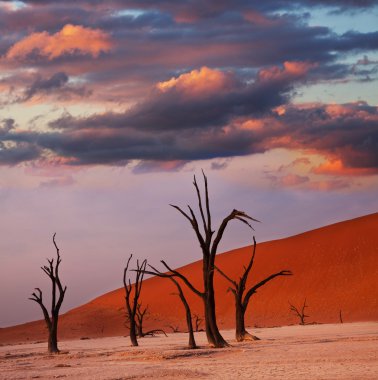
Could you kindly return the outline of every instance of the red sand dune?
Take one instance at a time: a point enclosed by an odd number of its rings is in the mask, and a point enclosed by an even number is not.
[[[327,323],[338,322],[340,309],[344,322],[363,321],[378,321],[378,213],[370,215],[328,226],[287,238],[258,244],[254,267],[250,276],[250,284],[257,282],[270,274],[283,269],[290,269],[295,275],[275,279],[260,290],[251,299],[247,315],[247,324],[265,327],[297,323],[297,318],[290,313],[288,301],[299,306],[307,299],[309,322]],[[124,289],[120,288],[95,299],[62,315],[60,325],[60,339],[121,335],[127,335],[127,330],[124,326]],[[146,328],[162,328],[170,332],[169,325],[185,329],[184,310],[169,280],[158,278],[152,278],[144,281],[142,293],[142,303],[149,306],[150,313],[146,319]],[[234,309],[232,293],[227,293],[228,283],[216,273],[215,280],[219,328],[234,328]],[[45,339],[46,330],[42,321],[37,321],[0,330],[0,342],[5,343]],[[221,254],[217,256],[217,265],[231,277],[236,279],[241,274],[243,265],[247,263],[251,253],[251,247],[244,247]],[[201,289],[201,261],[179,268],[197,287]],[[201,300],[190,291],[186,291],[193,312],[203,316]]]

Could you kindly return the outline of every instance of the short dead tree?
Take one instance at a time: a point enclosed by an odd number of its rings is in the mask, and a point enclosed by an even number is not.
[[[309,306],[306,303],[306,298],[301,308],[298,308],[289,302],[290,307],[290,311],[298,317],[300,321],[299,325],[304,325],[306,324],[305,319],[309,317],[309,316],[305,314],[305,308]]]
[[[142,308],[142,304],[138,303],[137,307],[136,318],[136,327],[137,335],[140,339],[146,336],[155,336],[155,334],[159,333],[159,332],[163,334],[167,337],[167,336],[164,330],[160,329],[153,329],[148,331],[144,331],[143,326],[145,316],[149,314],[148,305],[144,308]],[[129,319],[127,316],[127,321],[128,323]]]
[[[261,287],[276,277],[292,275],[292,272],[288,270],[283,270],[279,272],[272,274],[248,289],[246,293],[246,283],[254,262],[256,251],[256,241],[254,236],[253,239],[253,248],[251,257],[247,267],[244,266],[244,271],[238,282],[232,279],[216,266],[215,268],[231,285],[228,290],[232,292],[234,296],[235,302],[236,333],[236,339],[238,342],[246,340],[259,340],[259,338],[248,333],[245,328],[245,315],[250,299],[257,291]]]
[[[129,323],[130,337],[131,342],[133,346],[138,346],[137,335],[137,327],[136,316],[138,307],[139,299],[141,292],[144,274],[147,263],[147,260],[143,260],[141,264],[140,264],[138,259],[137,261],[136,275],[135,282],[134,286],[132,286],[131,280],[127,278],[127,274],[129,267],[130,260],[132,259],[132,254],[131,254],[124,269],[123,277],[123,281],[125,292],[125,299],[126,307],[127,319]],[[132,292],[134,289],[133,296],[132,298]]]
[[[49,334],[48,337],[48,353],[59,353],[57,336],[58,328],[59,312],[66,292],[67,286],[62,286],[59,276],[59,267],[61,260],[59,249],[55,241],[56,234],[54,232],[53,239],[53,243],[55,247],[57,256],[56,262],[54,264],[54,259],[48,260],[48,265],[43,266],[41,268],[51,280],[52,286],[51,315],[50,317],[43,301],[41,288],[35,288],[36,291],[32,293],[32,295],[29,299],[39,304],[42,310]]]
[[[152,266],[150,264],[151,271],[146,271],[147,274],[155,275],[159,277],[166,278],[170,279],[176,287],[178,292],[177,294],[183,304],[185,309],[187,326],[189,335],[189,339],[188,346],[191,350],[197,348],[194,336],[192,318],[190,307],[185,297],[181,287],[178,281],[174,278],[175,276],[174,274],[164,273]],[[175,334],[178,330],[178,326],[169,326]],[[168,267],[163,260],[162,262],[166,267],[169,271],[169,267]]]
[[[167,326],[172,330],[172,333],[178,333],[180,332],[180,328],[177,324],[177,326],[171,325]]]
[[[203,329],[200,329],[200,327],[204,319],[199,316],[198,314],[194,314],[192,318],[194,321],[195,328],[195,332],[203,331]]]
[[[137,334],[139,338],[141,338],[145,336],[145,334],[143,331],[143,323],[145,315],[148,313],[148,305],[144,308],[142,308],[142,304],[140,303],[139,302],[137,306],[136,317],[136,324]]]

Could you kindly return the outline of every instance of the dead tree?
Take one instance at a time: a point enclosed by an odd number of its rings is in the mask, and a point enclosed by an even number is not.
[[[138,337],[141,338],[145,336],[145,335],[143,331],[143,324],[144,318],[148,311],[148,305],[144,308],[142,310],[142,304],[140,303],[137,304],[136,319],[136,328]]]
[[[177,280],[175,279],[173,274],[163,273],[154,267],[150,265],[149,266],[153,271],[147,271],[144,273],[155,275],[159,277],[166,278],[170,279],[176,287],[178,291],[177,295],[178,295],[185,308],[187,326],[189,335],[189,339],[188,346],[191,350],[197,348],[196,342],[195,341],[193,329],[192,318],[190,307],[185,297],[181,287]],[[178,327],[169,326],[174,332],[178,332]]]
[[[305,299],[301,309],[298,308],[293,305],[292,305],[289,301],[290,309],[300,320],[300,325],[305,325],[305,318],[307,318],[310,316],[306,315],[305,314],[305,308],[309,306],[306,303],[306,299]]]
[[[238,342],[246,340],[259,340],[259,338],[247,332],[245,326],[245,315],[250,299],[257,291],[261,287],[278,276],[283,276],[292,275],[292,272],[288,270],[283,270],[269,276],[252,286],[246,292],[246,285],[248,277],[253,266],[256,252],[256,241],[254,236],[253,238],[253,248],[251,258],[246,268],[244,265],[244,271],[238,282],[233,280],[215,265],[215,269],[232,285],[227,289],[232,292],[234,296],[235,302],[236,333],[236,339]]]
[[[53,234],[53,243],[55,247],[57,256],[56,263],[54,263],[54,259],[48,260],[48,265],[41,267],[41,268],[51,280],[52,286],[51,315],[50,317],[43,301],[41,288],[35,288],[36,292],[33,292],[31,297],[29,299],[39,304],[43,312],[44,318],[49,332],[48,339],[48,353],[59,353],[57,334],[58,328],[59,312],[66,292],[67,286],[62,286],[59,276],[59,266],[61,262],[60,252],[55,240],[56,233]]]
[[[203,291],[197,290],[185,276],[178,272],[171,269],[163,262],[166,267],[173,274],[182,279],[187,286],[198,296],[202,299],[204,307],[205,327],[208,343],[215,347],[224,347],[228,345],[220,333],[217,325],[215,307],[214,280],[214,263],[218,247],[227,226],[230,221],[237,220],[242,222],[252,228],[248,220],[258,221],[251,217],[244,212],[235,209],[227,216],[223,220],[217,230],[213,230],[210,208],[207,178],[202,171],[205,189],[204,194],[205,201],[203,201],[200,190],[195,177],[193,183],[197,196],[201,222],[199,222],[192,208],[188,205],[188,212],[186,212],[176,205],[170,205],[182,214],[185,219],[189,222],[193,229],[202,251],[202,255]],[[202,228],[199,226],[202,222]]]
[[[133,346],[138,346],[137,337],[137,329],[136,318],[138,303],[142,287],[142,284],[146,266],[147,264],[147,260],[143,260],[141,264],[137,261],[136,277],[134,287],[132,286],[130,278],[127,280],[127,273],[132,255],[131,254],[124,269],[123,277],[123,281],[125,292],[126,310],[128,318],[129,323],[130,335],[130,339]],[[133,299],[131,299],[132,290],[134,290],[133,295]]]
[[[172,331],[172,333],[179,333],[180,331],[180,330],[179,326],[170,325],[168,326]]]
[[[203,317],[202,319],[198,314],[194,314],[193,316],[195,327],[195,332],[204,331],[199,329],[201,328],[199,328],[203,321]]]
[[[149,314],[148,308],[148,304],[143,310],[142,308],[142,304],[138,303],[137,307],[136,316],[136,327],[137,335],[140,339],[146,336],[155,336],[156,333],[160,332],[164,334],[167,338],[167,336],[164,330],[160,329],[153,329],[145,332],[143,328],[144,318],[145,316]],[[128,317],[127,320],[128,322]]]

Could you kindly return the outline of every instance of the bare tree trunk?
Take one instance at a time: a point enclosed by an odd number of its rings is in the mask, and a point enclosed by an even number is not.
[[[52,323],[51,328],[49,332],[48,343],[48,351],[51,353],[59,353],[58,345],[57,332],[57,327],[58,323],[57,319],[54,318],[54,320]]]
[[[209,277],[206,282],[204,304],[205,315],[206,333],[208,341],[212,346],[220,348],[223,347],[228,346],[228,344],[224,339],[220,333],[218,328],[216,319],[215,302],[215,298],[213,282],[213,272],[209,274]]]
[[[195,340],[193,329],[192,318],[190,308],[185,298],[185,301],[180,297],[183,302],[184,306],[185,306],[186,318],[187,325],[189,337],[188,347],[191,349],[196,349],[197,347]]]
[[[129,331],[131,343],[134,346],[138,346],[137,335],[136,328],[136,324],[134,319],[132,318],[130,321],[130,331]]]
[[[261,339],[256,336],[251,334],[246,330],[245,325],[245,310],[240,300],[236,300],[235,302],[236,318],[236,327],[235,336],[237,341],[239,342],[247,340],[259,340]]]

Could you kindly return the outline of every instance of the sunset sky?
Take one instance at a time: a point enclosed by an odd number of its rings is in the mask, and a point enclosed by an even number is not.
[[[35,286],[49,293],[49,281],[40,269],[47,257],[53,257],[52,233],[56,232],[62,256],[61,277],[68,288],[64,306],[66,310],[122,285],[122,269],[129,254],[148,259],[155,265],[163,258],[176,267],[200,258],[199,246],[189,225],[168,203],[197,205],[192,182],[195,173],[200,181],[202,168],[208,175],[213,214],[218,221],[234,208],[245,211],[263,222],[254,226],[257,241],[276,239],[342,220],[378,211],[378,8],[376,0],[233,0],[153,0],[63,1],[36,0],[32,1],[0,1],[0,282],[0,327],[41,318],[39,307],[27,299]],[[250,244],[253,235],[244,224],[233,222],[224,237],[221,251]]]

